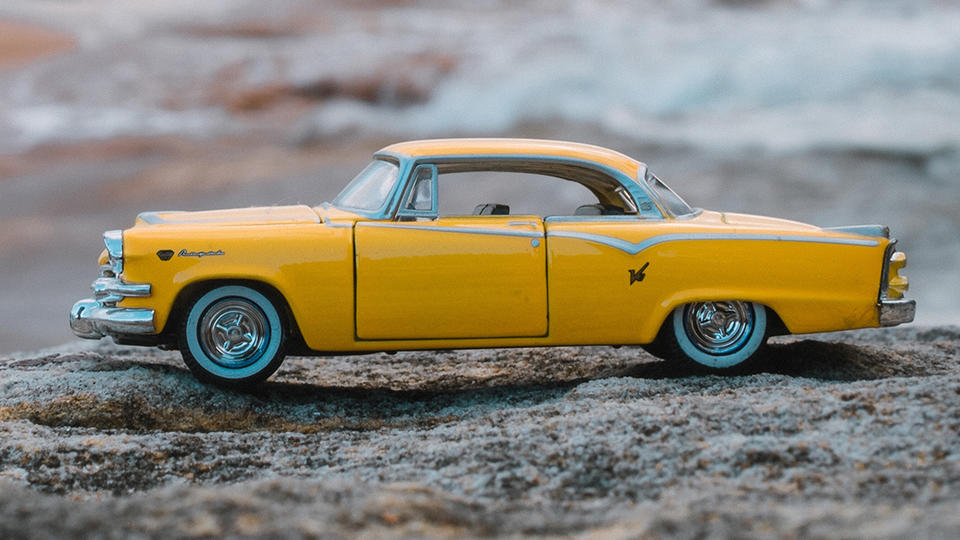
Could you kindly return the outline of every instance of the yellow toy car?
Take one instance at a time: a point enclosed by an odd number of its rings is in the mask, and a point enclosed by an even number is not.
[[[915,301],[902,298],[908,281],[898,273],[907,261],[882,225],[823,228],[787,220],[693,209],[640,162],[608,149],[569,142],[510,139],[451,139],[398,143],[382,149],[332,203],[198,212],[153,212],[140,214],[132,228],[107,232],[93,297],[74,304],[69,321],[77,336],[94,339],[110,335],[119,343],[177,347],[191,370],[203,381],[237,385],[263,381],[279,367],[286,353],[318,355],[406,350],[575,345],[642,345],[663,357],[691,361],[713,370],[728,370],[752,358],[769,335],[896,325],[914,320]],[[459,199],[446,197],[454,178],[482,173],[514,187],[532,176],[551,185],[526,201],[550,201],[568,185],[580,190],[560,201],[560,209],[536,213],[475,196],[473,212],[454,207],[482,191],[485,179],[474,180]]]

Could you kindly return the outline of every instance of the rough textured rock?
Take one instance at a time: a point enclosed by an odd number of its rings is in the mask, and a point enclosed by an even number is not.
[[[803,536],[951,537],[960,531],[960,328],[941,327],[851,332],[831,335],[779,338],[756,367],[730,378],[706,375],[660,361],[635,348],[579,348],[428,352],[289,360],[271,382],[247,394],[199,384],[183,367],[176,353],[85,343],[0,360],[0,537],[84,534],[106,537],[233,536],[425,537],[589,534],[598,537]]]

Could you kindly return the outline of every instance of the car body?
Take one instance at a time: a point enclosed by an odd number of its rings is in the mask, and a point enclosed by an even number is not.
[[[121,343],[178,347],[198,377],[222,384],[244,384],[264,379],[276,369],[284,354],[331,354],[426,349],[577,345],[643,345],[663,356],[692,360],[713,369],[731,368],[750,359],[769,334],[819,332],[894,325],[913,320],[915,301],[902,298],[908,283],[898,272],[907,262],[885,227],[875,225],[825,228],[787,220],[691,208],[638,161],[611,150],[578,143],[517,139],[449,139],[400,143],[383,148],[332,203],[194,212],[140,213],[132,229],[106,232],[94,298],[79,301],[71,312],[71,328],[82,338],[110,336]],[[474,214],[445,215],[441,176],[479,171],[538,175],[560,183],[574,182],[595,198],[557,215],[511,214],[508,205],[478,199]]]

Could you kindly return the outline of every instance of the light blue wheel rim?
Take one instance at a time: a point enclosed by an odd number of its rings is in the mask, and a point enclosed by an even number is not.
[[[261,358],[270,341],[270,332],[267,317],[255,304],[240,297],[229,297],[217,301],[204,311],[199,320],[198,329],[198,340],[207,357],[212,361],[225,368],[238,369],[249,366]]]
[[[679,307],[674,310],[671,323],[674,337],[684,355],[694,362],[713,369],[722,369],[731,368],[744,362],[751,358],[765,340],[767,319],[765,306],[757,303],[739,302],[748,313],[752,313],[752,322],[748,328],[745,323],[743,333],[728,329],[721,337],[706,340],[709,346],[697,342],[698,338],[689,334],[686,320],[691,311],[687,307],[705,303],[695,303]],[[716,303],[732,303],[730,301]]]
[[[225,379],[243,379],[257,375],[271,364],[278,354],[283,336],[283,328],[279,314],[271,302],[262,294],[250,288],[241,286],[224,286],[212,290],[200,297],[191,309],[188,315],[186,333],[186,341],[191,354],[198,365],[212,375]],[[206,314],[214,313],[217,305],[229,305],[223,302],[243,300],[264,318],[262,340],[239,358],[227,359],[219,355],[208,352],[210,345],[204,345],[202,335],[204,329],[200,324]],[[217,320],[215,316],[207,321]]]
[[[725,355],[735,352],[743,347],[750,338],[754,325],[754,310],[749,303],[734,301],[722,302],[698,302],[684,306],[683,322],[685,332],[695,346],[703,352],[713,355]]]

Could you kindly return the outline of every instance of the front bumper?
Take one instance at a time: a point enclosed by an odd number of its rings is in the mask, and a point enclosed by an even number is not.
[[[905,299],[889,300],[883,299],[879,305],[879,318],[881,326],[887,327],[912,322],[914,319],[916,308],[916,301],[912,299]]]
[[[142,308],[125,308],[106,305],[102,302],[92,298],[78,301],[70,311],[70,326],[73,332],[79,337],[89,339],[98,339],[105,336],[148,335],[156,333],[154,322],[154,310]]]
[[[155,334],[154,310],[145,308],[130,308],[118,307],[116,303],[127,297],[150,297],[151,289],[150,284],[126,283],[113,275],[103,275],[92,283],[94,298],[83,299],[74,304],[70,313],[70,327],[78,337],[90,339],[97,339],[107,336],[120,337],[134,335],[138,336]]]

